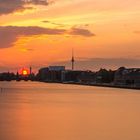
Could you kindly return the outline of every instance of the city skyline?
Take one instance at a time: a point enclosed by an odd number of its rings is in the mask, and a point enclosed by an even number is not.
[[[101,68],[101,67],[114,69],[123,65],[127,67],[140,67],[139,60],[140,62],[140,38],[140,26],[139,28],[140,20],[139,16],[140,12],[139,7],[140,1],[136,0],[121,1],[119,0],[70,0],[52,0],[48,1],[34,0],[27,1],[19,0],[0,0],[0,50],[1,56],[0,69],[1,71],[10,70],[15,70],[18,68],[26,67],[32,65],[36,69],[43,66],[64,64],[69,68],[71,68],[71,51],[73,47],[74,49],[77,69],[90,69],[94,70]]]

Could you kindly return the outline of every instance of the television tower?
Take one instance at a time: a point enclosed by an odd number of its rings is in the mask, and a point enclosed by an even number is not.
[[[72,65],[72,70],[74,70],[74,65],[75,61],[74,56],[74,52],[72,48],[72,57],[71,61]]]

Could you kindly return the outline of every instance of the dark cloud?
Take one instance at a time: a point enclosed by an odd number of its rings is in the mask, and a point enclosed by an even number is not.
[[[69,25],[59,23],[48,21],[50,20],[45,20],[40,22],[47,23],[58,26],[58,27],[62,27],[69,26]]]
[[[62,29],[52,29],[39,27],[33,26],[25,27],[9,26],[0,26],[0,48],[7,48],[13,46],[16,41],[17,41],[18,37],[25,36],[44,35],[42,34],[47,35],[55,35],[62,34],[66,31]]]
[[[0,15],[13,13],[14,12],[19,11],[23,11],[27,9],[32,9],[32,6],[30,5],[48,5],[48,0],[0,0]]]
[[[96,35],[94,34],[88,30],[86,29],[76,28],[72,28],[70,32],[71,35],[80,35],[89,37],[94,36]]]
[[[65,24],[54,22],[47,20],[42,20],[44,21],[40,21],[43,23],[55,25],[59,27],[64,27],[69,26],[70,28],[70,25],[66,24]],[[81,30],[86,30],[82,28],[86,28],[90,26],[90,24],[78,24],[73,26],[72,25],[72,30],[76,30],[80,29]]]
[[[26,3],[38,5],[48,5],[48,0],[21,0],[24,1]]]
[[[28,27],[20,26],[22,27],[16,26],[0,26],[0,48],[7,48],[13,46],[16,41],[17,41],[19,37],[26,36],[44,35],[59,35],[63,34],[78,35],[79,35],[86,37],[94,36],[93,35],[90,31],[82,29],[81,29],[82,31],[81,32],[79,28],[78,30],[80,31],[74,34],[71,31],[63,29],[54,29],[46,28],[35,26],[26,26]]]

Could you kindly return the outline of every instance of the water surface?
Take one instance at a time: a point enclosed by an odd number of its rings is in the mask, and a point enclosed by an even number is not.
[[[0,87],[2,87],[2,93],[0,90],[0,140],[140,140],[140,93],[138,90],[120,89],[107,88],[72,85],[52,84],[33,82],[0,82]]]

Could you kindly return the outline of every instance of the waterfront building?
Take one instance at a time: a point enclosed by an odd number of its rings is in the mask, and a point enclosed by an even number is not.
[[[64,71],[65,70],[65,66],[50,66],[47,68],[51,71]]]
[[[97,72],[96,73],[96,81],[95,79],[96,83],[112,83],[114,80],[114,76],[115,72],[111,70],[101,69]]]
[[[86,84],[91,83],[95,83],[96,77],[96,73],[91,71],[83,71],[78,77],[80,83],[88,83]]]
[[[62,72],[65,71],[65,67],[63,66],[48,66],[50,67],[41,68],[38,73],[37,75],[37,79],[41,81],[45,81],[48,82],[46,81],[51,82],[61,82],[62,80]]]
[[[115,76],[114,83],[117,85],[127,85],[140,86],[140,68],[128,68],[122,67],[120,68],[116,71]]]
[[[62,75],[61,78],[62,76],[62,81],[65,82],[79,82],[79,77],[83,71],[78,70],[80,71],[76,70],[64,70],[66,71],[62,71]]]

